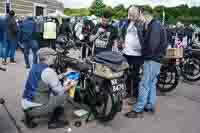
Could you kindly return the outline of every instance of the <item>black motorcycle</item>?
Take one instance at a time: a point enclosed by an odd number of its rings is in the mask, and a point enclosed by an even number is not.
[[[184,51],[184,57],[183,59],[179,59],[179,63],[177,65],[177,59],[172,59],[162,65],[160,74],[158,78],[158,82],[157,87],[160,92],[169,92],[173,90],[178,86],[181,75],[185,80],[192,82],[194,82],[200,80],[200,59],[199,54],[200,56],[200,51],[195,51],[189,47],[187,47]]]
[[[67,55],[70,48],[75,47],[75,44],[71,45],[64,41],[58,43],[58,50],[57,60],[55,66],[58,74],[65,72],[66,68],[70,68],[74,70],[80,74],[80,77],[78,81],[77,87],[75,90],[75,94],[74,98],[70,100],[73,104],[79,105],[90,112],[88,118],[89,120],[90,115],[94,115],[97,120],[104,121],[109,121],[113,119],[117,113],[121,111],[122,107],[122,100],[126,92],[125,79],[125,72],[128,68],[128,64],[122,56],[117,53],[113,52],[105,52],[95,56],[96,57],[87,58],[84,62],[77,59],[71,58]]]

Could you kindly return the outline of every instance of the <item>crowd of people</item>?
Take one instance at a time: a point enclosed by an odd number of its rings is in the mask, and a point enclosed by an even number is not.
[[[160,72],[161,65],[160,61],[165,56],[168,43],[174,44],[172,35],[177,34],[180,38],[184,37],[181,27],[174,32],[174,28],[172,27],[167,28],[161,24],[161,22],[155,19],[151,13],[146,12],[135,6],[131,6],[128,11],[128,15],[127,19],[124,19],[117,24],[111,24],[111,14],[105,11],[101,16],[100,23],[96,25],[90,20],[86,18],[81,18],[80,21],[74,24],[70,22],[70,19],[65,19],[60,26],[56,20],[57,28],[56,33],[63,34],[78,40],[83,41],[94,46],[94,54],[104,51],[118,50],[127,60],[133,71],[133,74],[131,78],[134,82],[130,89],[134,90],[133,96],[137,96],[137,102],[133,106],[131,111],[126,113],[125,116],[129,118],[135,118],[143,116],[143,112],[146,111],[154,114],[156,110],[156,103],[157,99],[156,94],[156,90],[157,78]],[[65,93],[69,88],[66,86],[62,86],[59,80],[62,75],[58,75],[51,66],[54,64],[56,57],[56,51],[54,46],[42,48],[36,32],[36,24],[32,16],[20,21],[16,21],[14,11],[11,11],[6,17],[4,23],[5,27],[0,27],[0,46],[1,56],[3,60],[2,64],[6,65],[8,62],[7,58],[10,58],[10,63],[16,63],[15,53],[18,43],[22,44],[24,51],[24,56],[26,68],[31,68],[26,84],[22,99],[22,107],[25,114],[25,124],[30,128],[36,127],[37,123],[34,123],[34,118],[40,115],[49,114],[49,128],[56,128],[64,126],[64,122],[59,119],[63,112],[63,105],[65,97]],[[192,35],[193,31],[186,27],[186,33],[188,37],[188,42],[191,42]],[[33,65],[32,68],[29,59],[29,51],[32,50],[33,56]],[[141,79],[140,77],[140,69],[143,65],[143,74]],[[83,59],[86,56],[83,49],[82,55]],[[0,25],[3,25],[3,21],[0,21]],[[52,32],[50,36],[54,36]],[[52,40],[48,41],[52,43]]]

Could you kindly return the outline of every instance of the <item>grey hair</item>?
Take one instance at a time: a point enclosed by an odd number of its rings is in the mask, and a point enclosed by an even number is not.
[[[39,63],[45,63],[49,65],[52,65],[54,62],[54,60],[56,56],[57,52],[51,48],[42,48],[37,52],[38,60],[39,58]]]
[[[133,12],[135,13],[137,10],[138,15],[140,11],[139,12],[139,8],[133,5],[131,5],[128,10],[128,12],[134,13]]]

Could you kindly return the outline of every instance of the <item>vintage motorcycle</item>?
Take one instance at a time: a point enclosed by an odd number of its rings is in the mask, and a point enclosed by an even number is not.
[[[103,52],[93,57],[88,57],[85,61],[81,61],[78,59],[71,58],[69,55],[67,55],[70,48],[76,48],[76,43],[70,43],[70,45],[66,39],[65,41],[64,36],[57,42],[57,59],[55,64],[55,68],[58,74],[65,72],[66,68],[70,68],[80,75],[77,86],[75,90],[75,94],[73,99],[71,99],[71,103],[72,102],[79,105],[85,109],[89,111],[87,122],[89,119],[90,115],[93,115],[97,120],[102,121],[108,121],[113,120],[117,113],[121,111],[122,107],[122,102],[123,98],[126,94],[126,87],[125,82],[126,78],[125,73],[129,66],[127,62],[124,57],[117,53],[113,52]]]

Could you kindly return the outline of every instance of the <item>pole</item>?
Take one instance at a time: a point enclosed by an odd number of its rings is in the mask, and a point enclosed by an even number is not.
[[[164,26],[165,22],[165,11],[163,6],[163,18],[162,23]]]
[[[23,133],[20,126],[18,125],[15,119],[9,111],[6,105],[5,104],[5,100],[2,98],[0,98],[0,103],[8,114],[9,118],[11,119],[16,128],[19,133]]]

